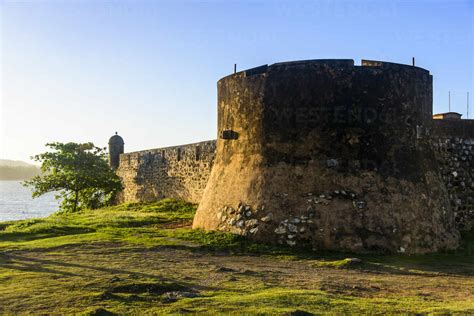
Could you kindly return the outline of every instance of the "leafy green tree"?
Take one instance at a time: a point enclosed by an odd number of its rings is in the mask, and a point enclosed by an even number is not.
[[[34,188],[33,197],[37,197],[49,192],[58,192],[55,198],[62,199],[61,209],[65,211],[76,211],[83,208],[97,208],[108,204],[122,188],[121,180],[108,165],[105,149],[95,147],[93,143],[60,143],[56,142],[45,145],[53,150],[34,156],[33,159],[41,163],[41,168],[42,174],[24,182],[24,186],[30,186]]]

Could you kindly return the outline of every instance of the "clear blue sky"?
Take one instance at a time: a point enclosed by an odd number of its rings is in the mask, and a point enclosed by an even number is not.
[[[448,111],[448,90],[452,91],[452,110],[466,114],[466,92],[470,91],[474,103],[473,59],[474,1],[307,1],[192,1],[178,2],[142,1],[0,1],[1,80],[0,158],[27,160],[31,155],[44,151],[44,143],[52,141],[93,141],[96,145],[105,146],[109,137],[116,131],[124,137],[127,151],[174,145],[216,138],[216,81],[233,71],[234,62],[241,69],[282,61],[324,58],[352,58],[358,65],[361,58],[383,60],[410,64],[412,56],[416,56],[417,65],[430,70],[434,77],[434,112]],[[470,110],[474,118],[474,104]]]

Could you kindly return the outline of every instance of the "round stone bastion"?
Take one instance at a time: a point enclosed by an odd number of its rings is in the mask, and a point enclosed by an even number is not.
[[[361,66],[355,66],[353,60],[310,60],[267,65],[235,73],[218,81],[218,139],[214,166],[195,217],[193,227],[242,234],[255,241],[316,249],[337,250],[357,252],[383,252],[424,253],[457,248],[459,235],[454,223],[454,215],[449,203],[427,135],[431,125],[432,109],[432,77],[428,71],[418,67],[377,61],[362,61]]]

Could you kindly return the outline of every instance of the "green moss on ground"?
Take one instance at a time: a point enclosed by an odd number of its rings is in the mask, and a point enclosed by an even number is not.
[[[465,234],[461,249],[452,253],[412,256],[402,255],[359,255],[362,264],[351,264],[350,259],[355,254],[311,252],[258,244],[232,234],[190,229],[196,206],[185,202],[166,199],[155,203],[127,204],[96,210],[87,210],[74,214],[53,214],[49,218],[0,223],[0,314],[87,314],[92,315],[129,314],[224,313],[246,314],[363,313],[474,313],[474,251],[474,232]]]

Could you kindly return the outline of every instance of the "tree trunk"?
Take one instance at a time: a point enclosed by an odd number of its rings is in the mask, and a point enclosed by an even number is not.
[[[75,191],[75,198],[73,210],[74,214],[76,212],[77,208],[79,193],[79,191]]]

